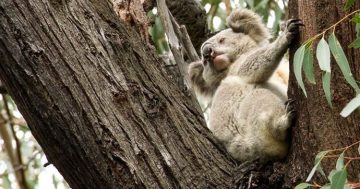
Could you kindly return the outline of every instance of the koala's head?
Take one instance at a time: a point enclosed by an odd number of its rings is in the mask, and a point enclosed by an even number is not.
[[[220,72],[227,69],[240,55],[245,53],[267,42],[271,36],[269,32],[262,22],[260,16],[249,10],[244,9],[240,10],[234,10],[231,14],[227,19],[227,25],[230,27],[218,33],[203,43],[201,50],[202,57],[205,68],[207,67],[214,71]]]

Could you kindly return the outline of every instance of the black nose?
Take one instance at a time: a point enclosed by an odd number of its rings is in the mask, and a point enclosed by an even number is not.
[[[202,49],[202,53],[204,58],[208,58],[211,56],[212,50],[213,52],[212,45],[210,44],[205,44]]]

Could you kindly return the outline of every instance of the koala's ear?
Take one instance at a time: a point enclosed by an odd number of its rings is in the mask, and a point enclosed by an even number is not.
[[[249,35],[258,43],[260,43],[271,38],[271,34],[262,22],[262,21],[261,17],[254,12],[250,10],[244,9],[235,9],[230,15],[227,19],[227,25],[235,32],[239,33],[243,33]]]

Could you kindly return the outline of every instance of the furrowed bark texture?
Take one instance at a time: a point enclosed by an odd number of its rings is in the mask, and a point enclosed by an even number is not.
[[[347,118],[342,118],[340,115],[341,110],[351,99],[355,97],[355,93],[345,80],[341,72],[334,59],[332,59],[332,70],[331,87],[332,91],[334,108],[332,110],[327,104],[322,87],[321,79],[322,73],[317,65],[317,61],[314,55],[314,62],[317,84],[313,85],[306,83],[308,97],[306,99],[298,86],[292,73],[290,77],[289,98],[296,100],[297,121],[292,130],[292,143],[291,150],[286,163],[279,172],[284,173],[286,182],[284,186],[291,188],[297,183],[304,181],[314,165],[314,159],[316,154],[321,151],[345,147],[358,141],[360,137],[360,117],[358,113],[354,113]],[[338,21],[351,11],[344,12],[344,8],[345,0],[341,1],[325,0],[320,1],[304,0],[295,0],[289,2],[290,17],[302,19],[306,26],[302,30],[299,45],[307,39],[321,32]],[[336,35],[347,55],[353,75],[359,82],[360,78],[360,51],[347,47],[355,38],[355,25],[347,20],[341,23],[336,29]],[[360,161],[352,161],[348,168],[353,178],[360,172]],[[323,165],[327,174],[329,170],[335,168],[336,159],[325,159]],[[358,156],[357,147],[351,153],[347,153],[347,156]],[[291,50],[291,56],[299,46],[295,46]],[[359,1],[353,9],[360,9]],[[316,46],[313,46],[313,52],[316,52]],[[321,179],[317,178],[320,184]],[[292,71],[293,65],[290,63]],[[293,56],[289,57],[292,61]]]
[[[50,163],[54,164],[73,189],[152,188],[229,188],[231,184],[233,164],[217,146],[215,141],[207,128],[199,110],[189,96],[183,94],[167,77],[162,69],[162,64],[144,44],[134,30],[119,21],[110,3],[106,1],[64,0],[0,0],[0,77],[11,94],[28,123],[31,130],[46,154]]]

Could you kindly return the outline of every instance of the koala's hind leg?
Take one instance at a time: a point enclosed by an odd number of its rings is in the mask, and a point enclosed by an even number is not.
[[[294,101],[290,100],[285,103],[285,111],[283,111],[283,115],[282,115],[275,120],[272,126],[271,128],[270,126],[270,131],[273,137],[278,140],[280,141],[284,141],[286,139],[288,130],[294,117],[294,112],[292,104],[292,102]]]

